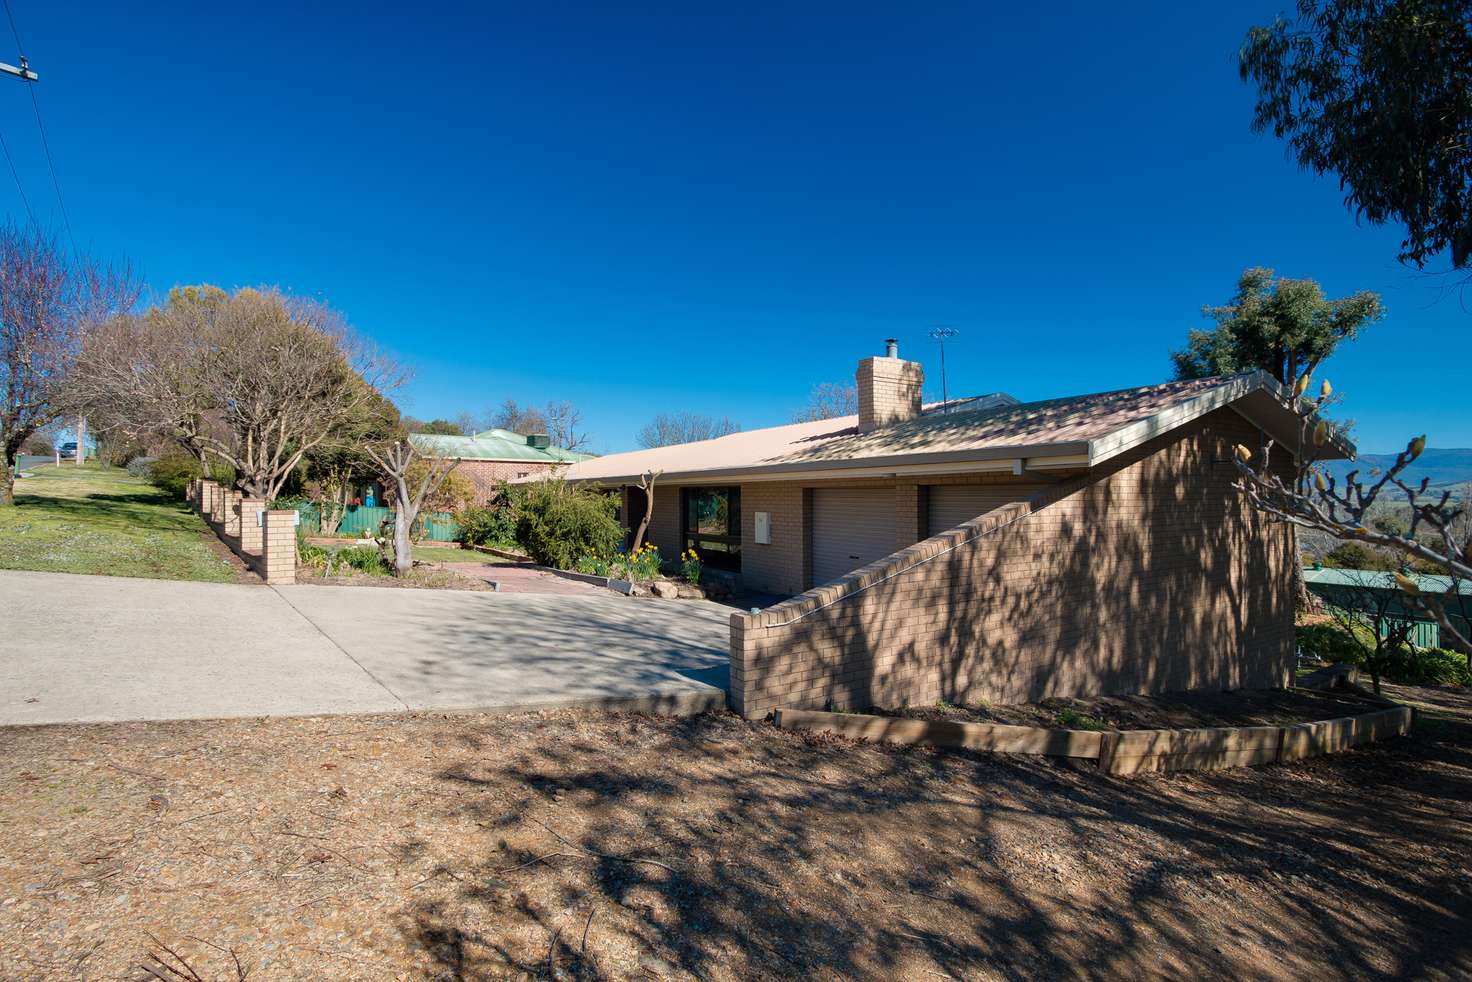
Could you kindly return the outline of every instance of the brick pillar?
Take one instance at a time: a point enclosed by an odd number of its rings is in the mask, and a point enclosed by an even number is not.
[[[238,537],[241,535],[241,521],[239,507],[243,496],[238,492],[232,490],[225,493],[224,518],[224,531],[226,535]]]
[[[265,510],[264,578],[268,584],[289,584],[295,582],[297,557],[295,517],[297,513],[293,510]]]
[[[240,545],[243,552],[251,556],[260,557],[264,555],[264,526],[259,516],[266,508],[266,502],[262,499],[243,497],[239,500],[237,517],[240,525]]]
[[[211,518],[213,510],[215,497],[219,490],[219,485],[213,481],[205,479],[200,482],[201,487],[198,508],[201,514],[207,519]]]
[[[210,515],[211,521],[218,525],[222,525],[225,520],[226,498],[229,490],[224,486],[217,485],[212,500]]]

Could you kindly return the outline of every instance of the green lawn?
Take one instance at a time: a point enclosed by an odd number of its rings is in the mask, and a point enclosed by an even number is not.
[[[125,470],[64,462],[60,468],[48,463],[32,468],[33,476],[16,483],[16,505],[0,508],[0,568],[223,582],[235,581],[235,570],[209,547],[207,525],[182,502],[171,498],[144,479],[130,475]]]

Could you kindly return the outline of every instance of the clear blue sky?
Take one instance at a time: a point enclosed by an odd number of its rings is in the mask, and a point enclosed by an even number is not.
[[[1005,390],[1027,400],[1161,381],[1202,304],[1226,301],[1242,268],[1259,264],[1319,279],[1333,296],[1368,287],[1384,294],[1390,317],[1328,365],[1364,450],[1388,450],[1424,428],[1433,446],[1472,446],[1463,369],[1472,318],[1446,280],[1419,276],[1394,263],[1398,230],[1357,227],[1334,183],[1297,172],[1276,140],[1249,132],[1250,92],[1237,78],[1234,54],[1247,28],[1288,3],[997,5],[728,4],[726,13],[691,13],[703,5],[397,4],[98,4],[13,0],[77,240],[106,256],[127,255],[159,293],[178,283],[273,284],[328,300],[417,371],[399,402],[418,417],[484,410],[505,400],[573,399],[601,451],[629,448],[640,425],[661,409],[730,415],[748,428],[787,421],[814,383],[843,379],[890,334],[939,381],[928,327],[949,323],[963,333],[948,357],[951,393]],[[0,78],[0,125],[42,221],[58,219],[30,105],[20,83]],[[20,214],[13,183],[0,171],[0,203]]]

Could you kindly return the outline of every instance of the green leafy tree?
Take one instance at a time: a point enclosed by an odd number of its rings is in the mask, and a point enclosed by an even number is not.
[[[1378,295],[1366,290],[1338,300],[1326,298],[1320,285],[1313,280],[1277,278],[1271,269],[1256,267],[1245,270],[1239,280],[1237,291],[1229,305],[1203,307],[1203,314],[1217,323],[1214,329],[1189,331],[1186,349],[1171,353],[1176,379],[1191,379],[1263,369],[1286,386],[1327,358],[1342,342],[1354,339],[1364,327],[1382,318],[1385,311]]]
[[[375,391],[352,396],[351,413],[344,418],[342,429],[334,438],[315,447],[306,457],[309,493],[319,504],[322,532],[327,535],[336,535],[357,485],[378,478],[380,469],[366,449],[369,445],[393,442],[403,434],[398,410],[390,400]]]
[[[1298,164],[1319,174],[1337,173],[1347,206],[1370,223],[1399,222],[1407,228],[1398,259],[1418,267],[1445,250],[1457,268],[1472,264],[1472,3],[1467,0],[1298,0],[1296,18],[1250,29],[1240,53],[1240,76],[1257,87],[1253,129],[1286,139]]]

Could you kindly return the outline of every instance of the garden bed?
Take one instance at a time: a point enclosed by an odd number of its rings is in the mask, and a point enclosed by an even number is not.
[[[354,586],[419,589],[444,589],[487,592],[493,589],[487,581],[455,571],[424,564],[417,564],[407,577],[401,578],[386,574],[372,574],[346,567],[334,570],[331,576],[322,576],[322,571],[303,567],[298,570],[296,582],[301,585]]]
[[[973,722],[1060,729],[1129,730],[1290,725],[1349,716],[1379,708],[1379,704],[1353,693],[1287,689],[1279,690],[1244,690],[1099,697],[1086,699],[1051,699],[1032,704],[959,706],[943,703],[928,707],[909,707],[897,710],[875,709],[876,714],[931,721]]]
[[[1472,826],[1462,820],[1472,775],[1472,702],[1464,690],[1390,689],[1392,696],[1426,705],[1411,737],[1289,766],[1111,782],[1041,757],[965,755],[843,742],[713,714],[684,719],[569,711],[514,716],[434,714],[35,727],[7,729],[0,773],[0,978],[132,978],[161,943],[185,956],[203,979],[237,979],[236,956],[253,979],[748,978],[1466,978],[1472,966],[1464,929],[1472,915],[1466,872]]]

